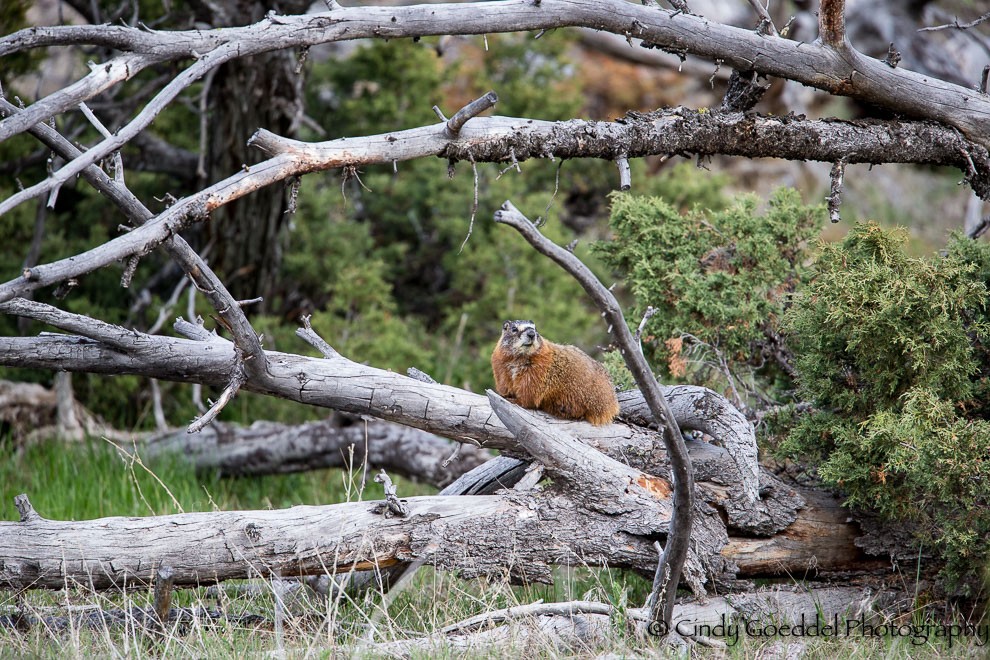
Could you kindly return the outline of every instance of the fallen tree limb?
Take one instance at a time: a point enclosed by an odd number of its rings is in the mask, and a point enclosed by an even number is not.
[[[25,632],[41,627],[52,633],[63,634],[83,627],[98,631],[117,630],[138,631],[142,633],[155,633],[159,620],[157,613],[152,608],[134,607],[127,609],[101,609],[97,607],[89,607],[64,615],[49,615],[28,610],[9,614],[0,614],[0,629],[11,628]],[[178,607],[169,609],[164,621],[166,627],[175,628],[180,635],[195,626],[234,626],[261,628],[271,628],[271,622],[267,617],[255,614],[238,614],[202,607]]]
[[[878,591],[853,587],[831,587],[822,589],[778,588],[675,604],[673,612],[673,631],[683,638],[719,648],[736,645],[747,637],[768,638],[786,626],[797,644],[805,643],[802,637],[868,637],[865,624],[908,611],[910,604],[901,592],[884,589]],[[523,605],[477,615],[453,624],[427,636],[370,645],[366,649],[374,653],[394,657],[494,652],[511,647],[513,653],[545,652],[548,647],[562,653],[592,654],[613,644],[616,626],[633,628],[645,637],[648,611],[633,609],[620,611],[606,603],[577,601],[561,603]],[[929,633],[919,628],[918,639]],[[831,626],[823,633],[823,626]]]
[[[652,574],[657,554],[649,542],[632,538],[614,516],[581,514],[571,499],[512,492],[491,496],[412,498],[407,501],[412,513],[408,519],[387,519],[370,514],[371,502],[271,511],[194,513],[148,518],[109,518],[86,521],[50,521],[29,513],[25,522],[0,522],[0,586],[5,588],[120,587],[126,582],[149,583],[162,560],[174,569],[176,586],[189,586],[260,575],[315,575],[387,568],[425,557],[427,563],[469,576],[493,572],[500,575],[511,565],[514,579],[549,579],[549,561],[577,565],[581,554],[615,565],[627,565],[647,575]],[[868,558],[854,543],[861,533],[835,498],[818,495],[785,531],[768,540],[730,536],[719,554],[734,573],[720,579],[731,585],[735,578],[806,576],[810,578],[850,572],[887,573],[890,560]],[[706,498],[718,497],[717,487],[698,481],[699,492]]]
[[[373,513],[373,503],[360,502],[318,507],[307,506],[278,511],[214,512],[142,518],[109,518],[87,521],[49,521],[36,514],[25,498],[19,498],[20,522],[0,522],[0,586],[13,589],[81,587],[103,589],[153,582],[158,566],[169,565],[174,585],[187,586],[262,575],[286,577],[378,570],[418,561],[468,577],[483,575],[507,576],[514,581],[549,581],[551,564],[628,567],[650,576],[655,567],[654,533],[665,533],[670,504],[664,505],[662,482],[608,459],[591,449],[572,445],[546,453],[534,446],[544,461],[579,476],[569,489],[561,479],[553,488],[482,496],[411,498],[404,501],[410,516],[387,518]],[[889,571],[889,562],[864,563],[862,553],[854,544],[856,531],[836,502],[829,519],[818,510],[805,508],[777,543],[753,544],[745,539],[726,537],[721,516],[704,502],[720,497],[710,484],[699,481],[695,554],[704,580],[730,585],[739,577],[759,577],[854,570]],[[815,517],[809,522],[800,517],[807,512]],[[519,411],[534,421],[535,413]]]
[[[374,416],[482,447],[525,456],[514,437],[492,412],[486,398],[442,384],[428,383],[350,361],[339,355],[323,359],[276,352],[265,352],[267,369],[264,379],[245,381],[245,389],[344,412]],[[162,379],[225,387],[238,363],[233,344],[196,325],[179,321],[176,328],[196,340],[145,335],[31,301],[18,300],[0,304],[0,312],[40,319],[65,330],[85,334],[87,338],[45,335],[34,338],[0,338],[0,364],[72,371],[153,376]],[[753,428],[724,398],[703,387],[677,386],[662,388],[679,427],[700,430],[731,448],[756,444]],[[597,427],[581,422],[567,422],[536,412],[541,419],[636,467],[666,478],[667,458],[653,431],[621,424]],[[770,533],[789,524],[794,514],[756,500],[757,481],[731,460],[733,467],[719,466],[736,474],[723,477],[744,487],[733,494],[747,519],[737,521],[757,533]],[[637,399],[623,397],[627,404]]]
[[[385,568],[402,561],[422,561],[466,577],[507,574],[515,582],[549,582],[551,564],[592,565],[608,564],[651,572],[656,561],[652,543],[655,533],[663,534],[669,520],[669,489],[662,489],[662,480],[652,479],[572,440],[569,449],[559,446],[559,437],[522,438],[525,448],[553,461],[585,485],[607,473],[597,490],[556,488],[530,495],[516,493],[488,496],[410,498],[404,502],[409,516],[379,516],[371,503],[349,503],[324,507],[300,507],[279,511],[193,513],[147,518],[114,518],[81,522],[46,521],[33,511],[25,496],[18,499],[21,522],[0,524],[0,585],[9,588],[59,588],[78,585],[99,590],[152,581],[158,565],[170,566],[174,585],[200,584],[255,575],[287,577]],[[696,526],[696,542],[707,551],[700,557],[704,576],[722,575],[728,564],[717,552],[726,542],[721,520],[711,508]],[[535,422],[531,413],[519,409],[516,414]],[[539,448],[555,446],[552,455]]]
[[[359,466],[366,462],[371,468],[379,468],[442,488],[492,457],[491,453],[472,444],[458,444],[432,434],[404,426],[375,420],[363,420],[339,415],[332,419],[294,425],[260,421],[247,426],[216,422],[197,434],[189,434],[184,429],[150,438],[138,446],[139,453],[146,457],[169,453],[181,454],[199,470],[215,471],[224,476],[236,476],[287,473],[331,467]],[[459,446],[458,454],[444,467]]]
[[[543,431],[518,436],[524,452],[539,458],[557,477],[567,475],[556,487],[530,495],[516,494],[485,496],[414,498],[403,502],[407,516],[381,516],[378,507],[363,502],[322,507],[295,507],[286,511],[223,512],[144,518],[106,519],[92,523],[48,521],[36,514],[24,496],[19,497],[20,523],[0,523],[0,583],[9,588],[62,588],[74,584],[102,590],[151,581],[158,566],[169,565],[174,585],[195,584],[256,575],[287,577],[386,568],[402,561],[421,561],[465,576],[508,574],[511,580],[549,582],[551,563],[599,565],[605,564],[651,571],[654,563],[652,541],[666,531],[670,516],[670,484],[643,474],[561,434]],[[718,553],[727,541],[723,524],[713,509],[697,512],[695,535],[697,570],[692,585],[725,572],[728,564]],[[544,426],[533,413],[514,406],[500,413],[533,429]]]

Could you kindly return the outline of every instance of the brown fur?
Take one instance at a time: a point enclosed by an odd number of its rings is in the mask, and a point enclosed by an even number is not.
[[[557,344],[543,339],[535,330],[535,325],[527,321],[506,322],[501,337],[493,352],[491,360],[497,393],[524,408],[537,409],[562,418],[584,420],[596,425],[610,424],[620,410],[612,383],[604,367],[577,347]]]

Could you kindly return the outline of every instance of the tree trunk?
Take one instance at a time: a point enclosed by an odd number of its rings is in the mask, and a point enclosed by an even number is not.
[[[262,160],[262,154],[248,146],[248,139],[260,127],[278,126],[293,137],[302,106],[302,72],[296,73],[298,58],[293,50],[283,50],[235,60],[227,63],[217,70],[210,89],[211,116],[206,181],[216,181]],[[249,196],[215,210],[205,230],[205,240],[213,245],[213,268],[237,299],[266,298],[253,309],[263,314],[277,289],[278,271],[281,263],[282,231],[289,217],[286,192],[284,186],[276,185],[257,190]]]

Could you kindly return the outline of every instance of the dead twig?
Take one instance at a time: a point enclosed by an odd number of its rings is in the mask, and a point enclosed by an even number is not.
[[[830,193],[826,198],[829,217],[832,223],[838,223],[841,219],[839,211],[839,207],[842,202],[841,198],[844,175],[846,164],[844,160],[838,160],[833,165],[830,172],[830,181],[831,179]]]
[[[957,19],[951,23],[935,26],[931,26],[918,29],[918,32],[924,32],[937,31],[951,29],[966,30],[977,26],[989,20],[990,20],[990,12],[988,12],[974,20],[966,23],[959,23]]]

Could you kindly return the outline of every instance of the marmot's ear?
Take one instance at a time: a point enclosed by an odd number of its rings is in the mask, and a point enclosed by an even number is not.
[[[511,322],[507,321],[503,324],[503,332],[507,331],[509,329],[510,323]]]

